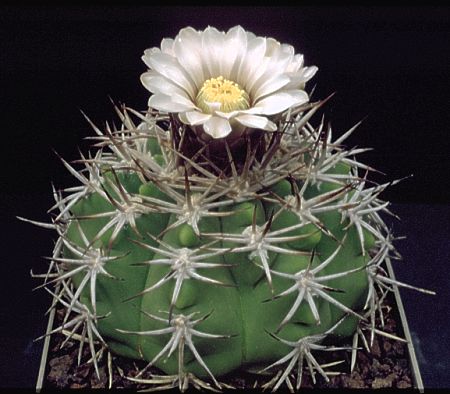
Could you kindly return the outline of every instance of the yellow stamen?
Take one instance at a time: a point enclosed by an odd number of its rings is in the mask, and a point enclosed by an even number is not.
[[[206,103],[220,103],[220,107],[219,110],[223,112],[230,112],[236,110],[244,110],[250,108],[250,99],[248,94],[236,83],[219,76],[219,77],[206,80],[196,97],[196,104],[204,113],[211,113],[212,111]]]

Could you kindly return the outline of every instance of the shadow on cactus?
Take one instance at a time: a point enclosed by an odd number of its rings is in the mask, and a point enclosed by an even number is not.
[[[314,381],[317,373],[327,380],[327,373],[313,355],[318,351],[340,350],[353,353],[353,366],[359,337],[368,345],[363,332],[384,335],[375,325],[375,317],[392,285],[412,287],[390,279],[381,265],[387,260],[399,257],[393,245],[394,238],[379,214],[390,213],[380,194],[396,181],[378,185],[368,179],[371,168],[354,158],[367,149],[345,148],[344,143],[357,125],[333,140],[331,127],[323,119],[314,127],[309,120],[327,100],[313,102],[303,88],[318,68],[303,66],[303,56],[294,53],[294,49],[273,39],[257,37],[238,26],[225,33],[209,27],[203,31],[184,28],[174,40],[164,39],[160,47],[145,51],[143,58],[149,69],[140,80],[151,93],[148,111],[142,113],[126,107],[115,107],[121,125],[101,130],[89,121],[96,134],[92,152],[71,165],[62,158],[63,164],[76,179],[79,185],[63,190],[55,190],[51,224],[32,222],[57,231],[58,237],[49,266],[42,285],[54,296],[55,306],[66,309],[63,324],[52,331],[80,337],[80,351],[85,342],[90,346],[93,363],[97,369],[98,347],[115,354],[148,361],[147,367],[131,379],[161,388],[194,386],[221,389],[220,377],[234,370],[251,368],[274,375],[267,385],[275,391],[284,384],[300,388],[304,366]],[[145,371],[154,365],[163,373],[148,379]],[[340,345],[342,338],[354,336],[353,347]]]

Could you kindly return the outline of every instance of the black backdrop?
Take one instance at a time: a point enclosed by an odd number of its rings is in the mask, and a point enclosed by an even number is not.
[[[292,45],[305,56],[306,64],[319,66],[319,71],[308,86],[316,85],[315,98],[324,98],[333,92],[337,93],[325,108],[324,112],[338,135],[365,117],[363,124],[350,140],[348,144],[374,148],[374,152],[365,155],[364,160],[387,174],[386,180],[404,177],[412,173],[415,177],[386,192],[385,198],[398,202],[450,202],[449,177],[443,176],[450,163],[448,129],[450,114],[448,110],[449,74],[449,15],[447,7],[378,7],[374,6],[320,7],[142,7],[82,7],[68,6],[63,8],[53,7],[4,8],[0,14],[1,48],[2,123],[3,129],[2,164],[9,165],[13,159],[15,178],[8,175],[5,186],[8,190],[47,191],[50,180],[60,185],[65,175],[51,149],[55,149],[70,160],[78,157],[77,146],[88,147],[81,139],[92,133],[78,110],[83,110],[99,124],[115,119],[108,97],[138,109],[145,109],[148,92],[140,85],[139,76],[147,68],[140,58],[145,48],[158,45],[163,37],[172,37],[186,24],[201,29],[209,25],[225,30],[237,23],[259,35],[271,36]]]
[[[162,38],[175,36],[179,29],[188,25],[201,29],[211,25],[223,30],[238,24],[258,35],[269,36],[290,44],[303,54],[307,65],[318,65],[319,71],[308,86],[316,85],[314,98],[322,98],[336,92],[323,111],[332,124],[335,135],[339,135],[363,118],[364,122],[347,144],[375,148],[360,159],[387,174],[378,180],[387,181],[413,174],[414,176],[387,190],[382,197],[398,204],[449,204],[449,132],[450,118],[449,101],[450,83],[449,70],[450,14],[448,6],[365,6],[361,5],[306,7],[222,7],[74,6],[11,6],[0,7],[0,111],[1,215],[4,245],[2,249],[2,298],[7,301],[1,316],[4,333],[1,337],[12,350],[2,357],[5,386],[33,386],[35,377],[36,359],[40,350],[31,340],[43,331],[42,315],[47,301],[42,291],[32,293],[28,290],[37,283],[29,278],[28,269],[43,270],[45,265],[38,257],[50,254],[53,237],[48,233],[15,220],[15,214],[46,222],[46,210],[52,204],[51,181],[58,187],[75,185],[51,149],[53,148],[68,160],[78,159],[78,147],[85,153],[90,145],[83,138],[93,134],[79,110],[86,112],[100,127],[106,121],[116,120],[109,98],[140,110],[145,109],[149,93],[140,84],[139,77],[146,67],[140,58],[145,48],[159,45]]]

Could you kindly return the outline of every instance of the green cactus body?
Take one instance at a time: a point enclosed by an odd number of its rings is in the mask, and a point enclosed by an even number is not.
[[[161,128],[150,113],[136,127],[127,111],[118,111],[124,126],[120,133],[95,131],[111,153],[100,150],[93,156],[83,157],[85,168],[78,172],[63,160],[64,165],[82,182],[81,186],[54,193],[56,202],[53,211],[60,210],[49,227],[57,229],[59,238],[55,246],[50,271],[59,289],[53,296],[65,310],[64,323],[51,332],[70,331],[87,338],[98,374],[96,343],[113,354],[146,361],[147,365],[134,380],[153,385],[153,380],[142,379],[149,367],[155,367],[167,374],[154,383],[165,388],[178,386],[183,392],[189,384],[211,387],[201,379],[211,380],[218,389],[222,387],[217,379],[235,370],[278,371],[270,385],[276,391],[298,365],[297,389],[300,385],[304,358],[311,373],[317,370],[324,379],[329,379],[311,351],[336,349],[351,351],[354,359],[358,337],[366,330],[375,336],[375,319],[382,301],[391,284],[413,288],[388,278],[381,264],[396,255],[390,232],[379,215],[388,205],[377,197],[389,184],[366,186],[366,177],[358,176],[358,169],[367,167],[352,158],[359,150],[343,150],[341,146],[321,138],[323,123],[317,128],[296,125],[320,106],[321,101],[286,123],[286,133],[275,145],[271,137],[263,133],[233,148],[225,142],[215,142],[214,151],[198,156],[205,149],[189,128],[183,127],[177,137],[173,128]],[[350,339],[354,348],[339,345]]]
[[[172,272],[172,266],[165,264],[145,264],[153,260],[164,259],[165,255],[146,248],[145,244],[158,248],[157,236],[162,233],[161,241],[176,250],[196,250],[206,246],[215,238],[207,234],[222,233],[240,234],[247,228],[251,228],[254,218],[256,226],[261,226],[269,220],[271,214],[276,216],[271,225],[273,231],[298,225],[301,219],[293,212],[281,209],[281,205],[273,202],[261,202],[254,199],[224,207],[218,211],[227,212],[227,216],[202,218],[198,223],[201,236],[196,235],[192,227],[185,223],[172,228],[177,215],[161,213],[148,213],[136,217],[136,228],[126,225],[119,231],[110,246],[112,227],[92,245],[120,258],[105,264],[106,271],[115,278],[98,276],[96,283],[96,313],[107,317],[98,320],[98,328],[113,351],[128,357],[143,358],[150,362],[166,344],[171,335],[151,336],[132,335],[117,330],[141,332],[163,329],[165,324],[145,316],[142,311],[161,316],[160,311],[188,315],[194,312],[201,316],[210,315],[198,327],[201,331],[230,337],[217,339],[201,338],[196,342],[196,348],[213,374],[219,376],[242,366],[271,362],[287,353],[288,348],[268,334],[277,331],[278,326],[295,302],[297,293],[282,297],[276,297],[291,286],[293,281],[273,275],[271,290],[258,256],[251,257],[249,252],[233,252],[239,246],[236,242],[218,239],[216,246],[229,251],[206,259],[208,263],[221,265],[217,267],[199,269],[198,273],[223,284],[206,283],[190,277],[183,281],[176,302],[172,305],[171,301],[176,280],[170,280],[151,291],[145,292]],[[309,223],[285,234],[295,239],[277,243],[278,247],[305,254],[287,254],[268,251],[268,264],[274,271],[292,274],[310,267],[314,268],[332,254],[347,233],[342,249],[321,274],[327,275],[357,268],[363,268],[368,259],[361,256],[358,237],[353,227],[345,231],[348,222],[335,224],[331,230],[336,239],[323,233],[317,226]],[[326,331],[346,313],[317,296],[316,304],[320,317],[320,324],[316,321],[307,302],[303,302],[288,323],[281,328],[278,334],[289,341]],[[94,239],[109,220],[104,217],[89,217],[114,210],[114,206],[104,196],[94,193],[72,206],[73,216],[87,219],[73,222],[68,226],[67,239],[83,248],[82,233],[90,240]],[[324,283],[343,292],[332,296],[351,309],[360,310],[367,294],[367,275],[363,269],[346,276]],[[142,183],[135,174],[125,171],[117,173],[115,180],[130,194],[172,200],[152,183]],[[204,378],[207,374],[190,350],[184,353],[186,370]],[[154,364],[168,374],[176,374],[178,366],[177,354],[173,353],[169,358],[162,357]],[[290,183],[285,180],[274,185],[269,191],[282,199],[291,193]],[[90,290],[86,285],[82,293],[82,300],[91,307]],[[333,222],[334,212],[323,214],[320,220],[325,223]],[[311,198],[320,194],[315,187],[308,187],[305,194]],[[341,328],[342,335],[349,335],[354,331],[356,322],[352,320],[354,330]],[[336,189],[333,184],[321,186],[328,191]],[[74,281],[79,285],[83,275],[79,273]],[[109,195],[115,199],[114,190],[109,186]],[[112,180],[111,173],[105,172],[107,179]],[[309,255],[313,249],[317,252],[313,258]],[[64,254],[72,256],[67,247]]]

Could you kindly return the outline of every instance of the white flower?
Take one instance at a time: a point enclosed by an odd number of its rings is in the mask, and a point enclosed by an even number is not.
[[[288,109],[308,102],[308,96],[304,89],[305,84],[317,72],[317,66],[303,67],[303,55],[295,54],[292,46],[280,43],[272,38],[258,37],[239,26],[236,26],[223,33],[212,26],[200,32],[190,27],[182,29],[174,39],[162,39],[161,48],[146,49],[142,58],[149,70],[140,76],[143,84],[153,94],[149,100],[149,107],[168,113],[177,113],[182,122],[206,133],[213,138],[222,138],[227,136],[233,131],[239,135],[247,128],[274,131],[278,128],[270,118]]]

